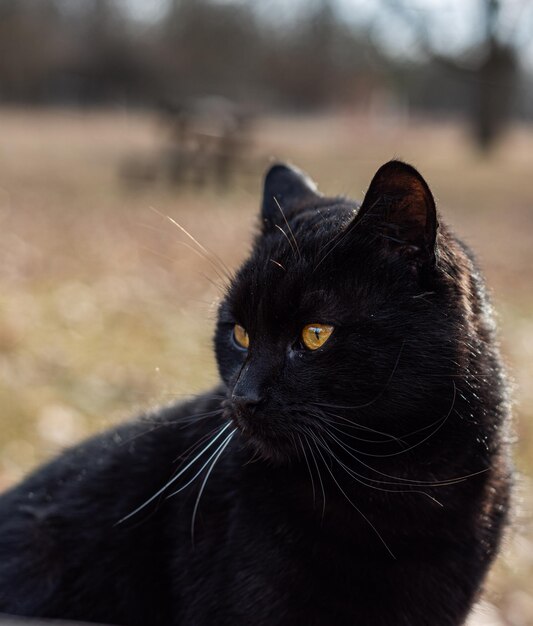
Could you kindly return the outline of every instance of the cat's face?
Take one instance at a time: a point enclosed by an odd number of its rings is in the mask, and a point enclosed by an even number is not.
[[[331,434],[367,450],[379,444],[381,453],[405,431],[420,428],[416,415],[436,391],[449,391],[449,361],[455,356],[446,335],[452,323],[441,303],[447,288],[435,261],[437,222],[434,203],[427,185],[416,171],[404,164],[394,161],[379,169],[360,208],[353,202],[322,197],[301,173],[283,166],[274,166],[266,176],[262,214],[262,228],[250,256],[238,272],[220,308],[215,341],[219,370],[227,387],[226,416],[234,421],[245,439],[265,457],[282,462],[300,454],[301,440]],[[426,416],[429,424],[447,409],[435,399],[435,414]]]

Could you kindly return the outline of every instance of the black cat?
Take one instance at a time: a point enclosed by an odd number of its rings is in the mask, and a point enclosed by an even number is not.
[[[379,168],[361,206],[345,199],[323,197],[303,174],[282,165],[273,166],[266,176],[260,230],[250,256],[232,280],[220,309],[214,344],[222,381],[213,392],[122,426],[74,447],[0,498],[0,612],[142,626],[266,625],[455,626],[464,622],[498,548],[507,513],[511,471],[507,456],[506,423],[509,410],[490,306],[481,277],[469,252],[438,219],[431,191],[416,169],[394,160]]]

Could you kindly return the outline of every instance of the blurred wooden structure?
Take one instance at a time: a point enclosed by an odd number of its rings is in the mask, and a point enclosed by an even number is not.
[[[187,101],[167,101],[161,104],[158,112],[160,124],[165,134],[165,145],[158,154],[150,159],[133,157],[125,163],[122,172],[127,180],[137,184],[142,183],[146,184],[162,180],[176,186],[192,185],[197,188],[203,188],[213,184],[219,191],[227,189],[237,173],[245,171],[250,162],[252,147],[251,133],[253,122],[253,115],[229,100],[217,96]]]

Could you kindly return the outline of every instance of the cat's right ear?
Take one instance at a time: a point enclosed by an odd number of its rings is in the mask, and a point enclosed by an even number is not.
[[[401,161],[393,160],[380,167],[372,180],[356,219],[356,223],[365,223],[377,237],[383,249],[396,256],[402,256],[414,269],[435,265],[435,251],[438,222],[434,198],[425,180],[415,168]]]
[[[306,206],[312,201],[322,197],[318,191],[315,183],[303,172],[289,165],[278,163],[270,167],[265,176],[264,182],[261,215],[264,229],[268,230],[277,224],[282,225],[288,215],[301,206]]]

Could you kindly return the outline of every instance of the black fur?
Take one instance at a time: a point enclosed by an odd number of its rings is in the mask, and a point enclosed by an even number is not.
[[[361,207],[344,199],[323,197],[302,174],[285,166],[275,165],[266,176],[261,228],[249,258],[235,276],[220,307],[215,346],[222,381],[219,388],[188,403],[170,407],[81,444],[40,469],[0,499],[0,613],[67,618],[126,625],[288,625],[457,626],[464,621],[496,553],[507,514],[510,479],[505,432],[508,410],[505,381],[495,340],[493,316],[480,275],[467,249],[438,220],[431,191],[415,169],[392,161],[378,170]],[[334,332],[322,348],[310,352],[301,342],[301,329],[308,323],[332,324]],[[232,336],[236,322],[248,331],[251,346],[244,351]],[[161,488],[211,441],[211,446],[166,489]],[[197,507],[197,496],[212,462],[216,461]],[[198,477],[181,491],[169,497],[198,473]]]

